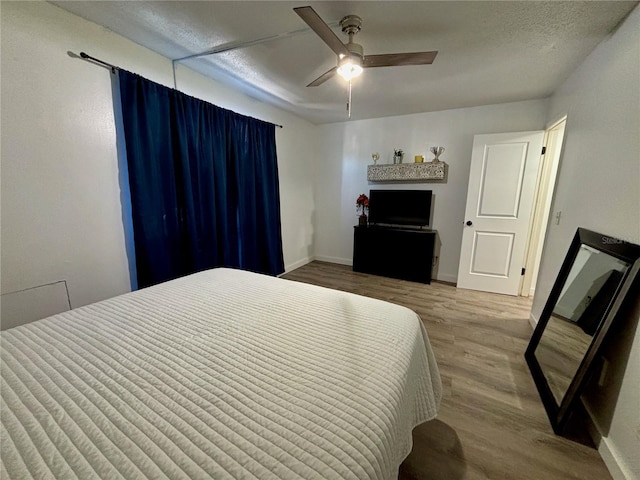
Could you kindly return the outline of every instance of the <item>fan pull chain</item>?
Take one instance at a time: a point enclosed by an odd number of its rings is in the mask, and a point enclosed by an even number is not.
[[[350,120],[351,116],[351,112],[352,94],[352,84],[351,80],[349,80],[348,87],[348,98],[347,107],[348,117]]]

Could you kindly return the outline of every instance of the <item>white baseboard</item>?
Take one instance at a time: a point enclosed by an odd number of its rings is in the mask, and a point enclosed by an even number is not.
[[[291,271],[301,267],[311,262],[316,258],[313,257],[306,257],[306,258],[299,260],[288,265],[285,265],[285,272],[282,274],[291,272]]]
[[[531,324],[532,329],[535,329],[538,323],[538,319],[531,313],[530,312],[529,320],[530,326]]]
[[[457,284],[457,275],[449,274],[443,274],[439,273],[436,278],[433,279],[436,280]]]
[[[636,478],[628,468],[620,457],[614,445],[612,445],[608,438],[602,436],[598,427],[597,423],[588,403],[581,401],[587,413],[586,423],[588,433],[595,445],[609,472],[614,480],[633,480]]]
[[[352,266],[354,264],[353,263],[352,259],[348,259],[337,257],[328,256],[320,255],[316,255],[315,260],[331,263],[334,263],[344,265]]]
[[[598,447],[598,451],[611,475],[614,480],[633,480],[635,477],[624,464],[617,453],[615,447],[613,447],[607,438],[602,438]]]

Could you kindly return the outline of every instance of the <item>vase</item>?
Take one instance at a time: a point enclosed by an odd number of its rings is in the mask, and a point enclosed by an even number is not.
[[[366,226],[367,224],[367,215],[365,214],[363,214],[359,216],[359,226]]]

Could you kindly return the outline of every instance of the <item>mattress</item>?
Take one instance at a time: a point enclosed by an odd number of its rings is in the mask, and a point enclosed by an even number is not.
[[[440,378],[424,325],[413,311],[390,303],[315,286],[229,269],[213,269],[33,322],[1,332],[1,454],[0,475],[2,479],[56,478],[61,479],[397,479],[399,464],[412,449],[411,428],[436,416],[441,394]]]

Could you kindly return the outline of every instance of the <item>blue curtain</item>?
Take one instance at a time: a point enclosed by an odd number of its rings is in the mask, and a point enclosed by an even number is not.
[[[274,275],[284,272],[282,249],[278,176],[274,125],[229,111],[163,86],[121,69],[118,74],[122,109],[122,128],[125,140],[129,179],[138,286],[143,287],[209,268],[221,266],[238,268]]]

